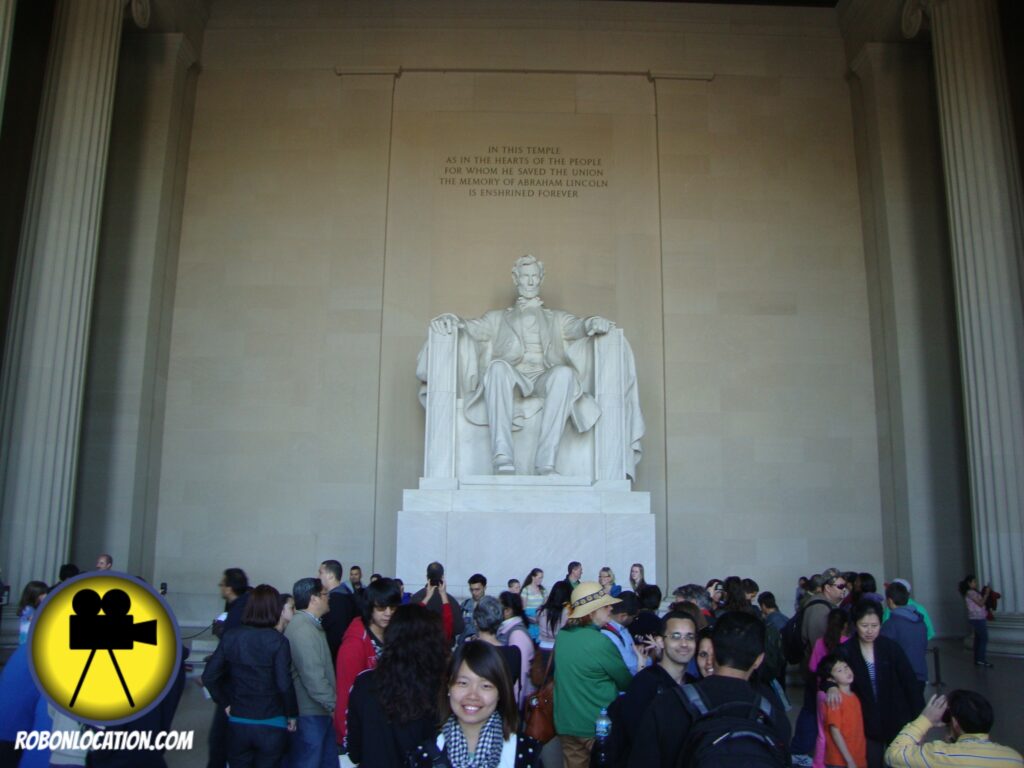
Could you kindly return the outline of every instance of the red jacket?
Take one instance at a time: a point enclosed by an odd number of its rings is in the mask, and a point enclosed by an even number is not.
[[[343,637],[336,660],[336,677],[337,703],[334,715],[334,722],[338,743],[343,743],[346,732],[347,710],[351,688],[358,674],[365,670],[375,668],[377,661],[375,647],[369,633],[364,627],[362,618],[355,618],[350,624]]]

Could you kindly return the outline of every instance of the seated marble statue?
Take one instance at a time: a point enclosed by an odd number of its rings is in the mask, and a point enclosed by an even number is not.
[[[580,318],[568,312],[546,308],[539,295],[544,275],[544,264],[529,254],[516,260],[511,273],[519,295],[514,307],[486,312],[481,318],[467,319],[447,313],[432,319],[430,326],[435,333],[450,334],[459,329],[459,368],[464,416],[470,423],[489,427],[493,469],[496,474],[516,474],[512,434],[526,419],[539,414],[540,429],[533,465],[537,474],[554,474],[558,449],[569,420],[579,433],[590,431],[601,415],[601,410],[586,385],[592,353],[589,337],[608,333],[615,325],[610,320],[595,316]],[[634,413],[639,426],[631,431],[638,457],[642,422],[637,405]],[[633,393],[635,399],[635,374],[630,353],[630,373],[634,380]]]

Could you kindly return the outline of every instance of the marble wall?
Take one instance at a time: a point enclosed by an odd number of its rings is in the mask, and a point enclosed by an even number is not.
[[[635,351],[648,434],[635,488],[650,493],[657,523],[659,583],[673,585],[734,573],[753,576],[786,599],[797,576],[832,565],[882,572],[882,521],[870,327],[846,63],[834,10],[621,3],[303,2],[222,0],[214,4],[200,59],[170,347],[154,570],[184,619],[200,621],[216,610],[219,569],[238,564],[255,580],[286,586],[328,556],[386,573],[394,567],[396,512],[422,469],[423,420],[412,371],[430,317],[444,310],[472,316],[511,301],[510,262],[529,251],[547,262],[547,305],[611,317],[624,327]],[[529,158],[528,168],[595,168],[552,164],[550,157],[601,160],[601,185],[575,188],[577,196],[470,195],[503,186],[458,184],[480,165],[479,157]],[[570,192],[571,188],[514,186],[507,189]]]

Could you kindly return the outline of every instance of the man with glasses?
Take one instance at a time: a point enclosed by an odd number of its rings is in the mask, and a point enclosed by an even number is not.
[[[697,628],[693,617],[685,611],[673,610],[664,616],[661,634],[654,638],[654,643],[661,655],[659,662],[639,671],[625,691],[611,706],[613,748],[619,757],[617,764],[626,765],[638,733],[651,704],[660,693],[687,682],[695,682],[696,679],[686,677],[686,670],[695,653],[697,645]]]
[[[336,704],[335,676],[325,632],[320,620],[329,611],[329,594],[318,578],[304,578],[295,583],[292,591],[295,604],[295,615],[284,631],[290,645],[292,658],[292,675],[299,708],[298,729],[293,735],[287,765],[291,768],[337,768],[338,754],[332,719]]]
[[[849,585],[840,571],[835,567],[826,569],[819,575],[813,576],[807,582],[807,594],[803,605],[802,636],[804,644],[804,656],[801,668],[805,677],[803,706],[797,720],[793,741],[793,765],[812,766],[817,733],[817,677],[814,670],[809,669],[809,660],[816,641],[824,635],[830,610],[839,606],[849,591]]]

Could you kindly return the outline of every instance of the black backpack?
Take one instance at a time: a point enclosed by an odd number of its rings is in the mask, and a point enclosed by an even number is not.
[[[803,623],[806,609],[812,605],[819,604],[831,605],[828,601],[821,598],[814,598],[799,608],[794,616],[789,619],[780,632],[783,651],[786,661],[792,664],[798,664],[802,662],[804,657],[805,647],[803,636]]]
[[[675,689],[690,716],[691,724],[686,740],[676,762],[677,768],[787,768],[790,764],[789,750],[776,732],[773,724],[771,703],[761,695],[752,691],[754,699],[749,702],[733,701],[712,708],[699,687],[687,684]]]

